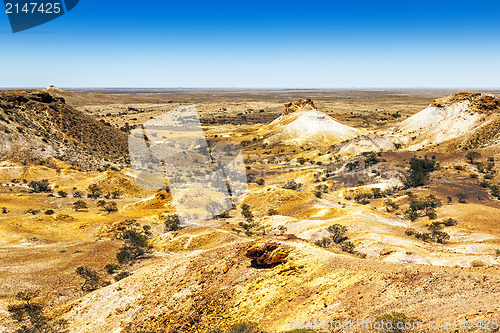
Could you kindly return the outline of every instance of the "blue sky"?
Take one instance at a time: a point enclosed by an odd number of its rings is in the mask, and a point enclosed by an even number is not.
[[[303,1],[175,1],[155,0],[149,1],[81,0],[77,7],[62,17],[34,29],[12,34],[6,13],[0,13],[0,63],[0,87],[43,87],[53,84],[60,87],[213,87],[264,88],[392,88],[401,87],[500,88],[500,1],[438,1]]]

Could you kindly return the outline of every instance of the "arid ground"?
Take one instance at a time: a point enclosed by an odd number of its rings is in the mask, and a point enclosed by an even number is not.
[[[423,323],[408,332],[437,332],[498,331],[500,318],[500,101],[495,91],[474,93],[440,90],[152,90],[64,90],[53,87],[40,91],[0,91],[0,332],[255,332],[292,331],[294,323],[398,320]],[[196,105],[207,141],[222,141],[240,146],[244,156],[248,193],[243,202],[196,227],[176,224],[176,203],[168,189],[143,189],[129,163],[128,134],[136,127],[167,112],[189,105]],[[184,193],[184,199],[206,204],[196,193]],[[303,325],[304,331],[342,331]],[[441,326],[435,331],[428,326],[438,319]],[[372,331],[364,326],[350,330],[354,332]]]

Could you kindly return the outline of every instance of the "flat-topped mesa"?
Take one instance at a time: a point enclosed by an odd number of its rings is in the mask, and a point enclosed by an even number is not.
[[[308,111],[316,109],[316,107],[314,103],[311,99],[302,99],[300,100],[295,102],[287,103],[284,104],[283,114],[285,115],[296,112],[301,111]]]
[[[500,99],[499,97],[489,93],[458,92],[449,96],[437,99],[432,102],[431,105],[437,107],[444,107],[452,105],[457,103],[466,102],[470,103],[469,105],[469,109],[474,112],[481,113],[496,113],[500,112]]]

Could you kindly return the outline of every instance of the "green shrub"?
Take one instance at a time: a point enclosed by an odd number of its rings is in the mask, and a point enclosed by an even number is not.
[[[109,213],[115,212],[118,211],[117,203],[115,202],[108,202],[104,204],[103,208]]]
[[[116,256],[118,261],[120,264],[133,262],[143,256],[151,250],[151,248],[148,244],[148,235],[144,229],[139,228],[139,224],[134,220],[124,220],[125,227],[118,236],[118,238],[125,240],[125,244],[120,249]]]
[[[474,164],[475,160],[479,158],[480,158],[481,154],[477,152],[471,151],[473,152],[468,152],[465,156],[469,163]]]
[[[302,184],[298,183],[293,179],[289,181],[282,187],[285,189],[289,189],[297,191],[301,190]]]
[[[83,209],[87,209],[87,205],[84,200],[79,200],[73,203],[73,207],[75,211],[79,211]]]
[[[461,203],[466,203],[467,201],[466,202],[467,195],[462,193],[458,193],[460,194],[457,194],[458,202]]]
[[[52,192],[51,187],[50,189],[49,181],[46,179],[45,179],[41,181],[34,181],[30,182],[28,186],[30,187],[33,193],[47,193]]]
[[[76,273],[86,280],[85,281],[83,285],[81,286],[81,290],[87,292],[92,291],[98,289],[100,280],[98,275],[96,271],[88,267],[84,266],[81,266],[76,269]]]
[[[127,277],[131,275],[131,273],[124,271],[119,273],[114,276],[115,281],[118,281]]]
[[[176,231],[180,229],[180,223],[179,216],[176,214],[171,214],[167,216],[164,223],[165,227],[165,232],[167,232]]]
[[[425,185],[427,183],[430,173],[437,170],[437,163],[433,160],[429,160],[426,155],[424,159],[422,159],[417,157],[413,157],[410,161],[410,174],[406,177],[405,184],[408,187],[417,187]]]
[[[108,274],[114,274],[115,272],[116,271],[120,269],[120,267],[121,266],[112,264],[108,264],[105,266],[105,270],[106,270]]]

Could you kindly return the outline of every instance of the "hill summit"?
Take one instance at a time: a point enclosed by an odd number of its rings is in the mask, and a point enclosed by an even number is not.
[[[487,93],[460,92],[446,97],[434,100],[427,108],[400,123],[398,130],[404,135],[411,138],[411,142],[408,142],[410,150],[415,150],[429,146],[440,145],[444,148],[453,150],[460,149],[471,149],[491,145],[497,145],[500,141],[500,97]]]
[[[50,157],[54,157],[78,167],[91,170],[111,165],[125,165],[128,159],[127,134],[102,121],[98,121],[66,104],[64,99],[46,91],[34,90],[21,90],[17,91],[0,91],[0,155],[3,160],[9,159],[13,161],[26,163]]]
[[[303,99],[296,102],[286,104],[282,115],[269,124],[267,128],[272,129],[265,137],[264,142],[268,144],[283,143],[290,143],[300,145],[328,145],[354,138],[365,133],[364,131],[341,123],[324,113],[317,110],[313,101],[309,99]]]

